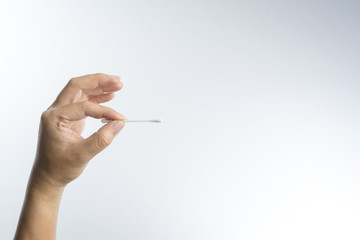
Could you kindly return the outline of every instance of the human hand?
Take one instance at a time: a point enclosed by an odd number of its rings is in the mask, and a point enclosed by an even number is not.
[[[102,127],[96,132],[89,137],[85,139],[81,136],[85,123],[84,118],[88,116],[95,118],[105,118],[111,120],[125,120],[125,117],[111,108],[99,105],[99,103],[107,102],[114,98],[114,93],[122,88],[122,84],[119,77],[102,74],[91,74],[71,79],[58,96],[54,103],[42,114],[41,118],[36,158],[34,164],[31,178],[32,184],[43,186],[65,187],[70,182],[77,178],[83,171],[90,160],[91,159],[110,144],[115,136],[120,132],[124,125],[124,121],[112,121]]]

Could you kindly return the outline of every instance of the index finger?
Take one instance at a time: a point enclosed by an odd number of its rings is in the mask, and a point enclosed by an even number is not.
[[[77,121],[82,119],[88,116],[95,118],[105,118],[111,120],[126,120],[126,117],[112,109],[113,108],[103,106],[89,101],[81,102],[70,104],[53,109],[53,114],[59,119],[67,121]]]
[[[61,106],[79,101],[84,94],[86,98],[83,100],[86,100],[91,97],[95,97],[103,94],[109,92],[114,92],[119,90],[122,88],[122,84],[120,81],[120,77],[101,73],[97,73],[95,74],[91,74],[78,77],[72,78],[60,93],[52,105],[54,107]]]

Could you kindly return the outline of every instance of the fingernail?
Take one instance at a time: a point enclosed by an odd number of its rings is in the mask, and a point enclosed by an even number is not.
[[[118,134],[124,126],[125,125],[124,121],[116,121],[112,126],[113,130],[117,133],[115,134]]]
[[[112,75],[107,75],[111,78],[116,79],[120,79],[120,76]]]
[[[127,118],[122,114],[118,112],[117,113],[120,117],[122,120],[127,120]]]

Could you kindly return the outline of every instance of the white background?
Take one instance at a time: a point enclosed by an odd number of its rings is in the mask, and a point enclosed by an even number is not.
[[[107,150],[95,157],[81,177],[67,186],[61,205],[58,224],[58,239],[243,239],[360,239],[360,211],[360,127],[359,92],[360,32],[359,1],[334,0],[322,1],[307,0],[207,1],[194,0],[174,1],[0,1],[0,102],[1,106],[0,171],[0,239],[11,239],[14,234],[35,152],[40,114],[51,104],[59,92],[71,77],[100,72],[122,76],[124,87],[108,105],[130,118],[164,118],[164,124],[128,124]],[[83,136],[88,136],[102,125],[99,121],[89,120]]]

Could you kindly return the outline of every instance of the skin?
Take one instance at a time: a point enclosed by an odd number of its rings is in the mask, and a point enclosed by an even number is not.
[[[97,73],[71,79],[58,96],[52,105],[42,114],[39,129],[39,135],[36,155],[28,183],[27,189],[14,240],[45,240],[56,239],[56,228],[59,206],[64,189],[70,182],[79,177],[91,159],[97,154],[109,146],[115,137],[123,129],[125,117],[111,108],[99,105],[114,98],[114,93],[123,87],[119,77]],[[109,122],[89,137],[85,139],[81,136],[87,116],[100,119],[105,118],[113,121]]]

